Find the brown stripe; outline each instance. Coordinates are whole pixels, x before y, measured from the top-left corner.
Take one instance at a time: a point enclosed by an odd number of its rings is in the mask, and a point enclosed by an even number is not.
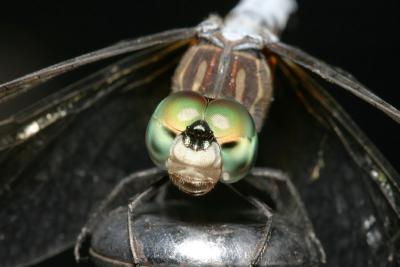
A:
[[[249,110],[250,110],[250,108],[253,104],[258,92],[259,87],[258,86],[258,82],[257,78],[258,74],[258,70],[256,64],[257,60],[255,57],[251,58],[246,57],[242,55],[241,64],[242,67],[246,73],[246,75],[245,86],[246,90],[243,95],[242,102],[245,107]]]
[[[173,84],[174,91],[189,90],[197,91],[206,95],[210,91],[213,86],[217,72],[218,60],[220,56],[221,49],[217,47],[203,44],[204,45],[197,45],[191,48],[183,57],[175,73]]]
[[[202,87],[202,91],[204,94],[209,96],[212,95],[213,86],[216,78],[215,78],[217,74],[218,60],[220,56],[221,50],[219,49],[214,49],[213,53],[211,53],[211,59],[210,59],[206,74],[203,81]]]
[[[227,75],[227,76],[229,80],[225,89],[223,90],[225,95],[227,95],[233,98],[235,98],[237,89],[236,87],[237,85],[237,75],[239,62],[238,60],[238,56],[234,55],[233,58],[231,66],[228,70],[229,71],[229,75]]]

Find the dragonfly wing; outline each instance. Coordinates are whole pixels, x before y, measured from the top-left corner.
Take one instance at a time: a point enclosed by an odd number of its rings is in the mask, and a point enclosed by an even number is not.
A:
[[[180,41],[167,46],[163,45],[147,52],[139,52],[76,83],[47,97],[45,101],[36,103],[27,108],[4,119],[0,125],[3,149],[0,153],[0,204],[2,208],[0,212],[0,259],[3,266],[25,266],[41,261],[73,245],[80,229],[85,223],[91,210],[103,199],[119,179],[136,170],[152,165],[145,152],[144,137],[148,120],[159,101],[169,93],[170,79],[166,72],[181,54],[181,49],[174,49],[172,53],[164,52]],[[17,136],[25,126],[37,122],[40,118],[49,119],[61,110],[67,114],[51,121],[35,134],[21,142],[3,142],[9,136]],[[129,90],[135,88],[141,90]]]
[[[328,81],[340,86],[382,111],[398,123],[400,123],[400,111],[380,98],[355,79],[352,75],[341,69],[335,68],[295,47],[279,42],[269,42],[266,46],[269,50],[286,59],[292,61],[301,66],[315,73]]]
[[[396,172],[337,103],[301,67],[288,60],[278,63],[277,83],[284,81],[277,87],[276,98],[264,130],[260,146],[268,152],[260,153],[262,164],[282,169],[290,174],[300,193],[315,229],[317,236],[321,241],[327,255],[327,266],[365,266],[369,264],[376,266],[394,266],[400,248],[399,239],[400,220],[399,207],[400,194],[399,183],[399,176]]]
[[[137,51],[157,45],[167,44],[182,40],[193,38],[197,32],[196,28],[183,28],[163,32],[131,40],[122,41],[108,47],[73,58],[48,67],[0,85],[0,103],[1,103],[22,93],[27,91],[32,87],[59,75],[88,64],[126,53]]]
[[[87,77],[43,98],[39,101],[18,109],[4,118],[0,119],[0,151],[24,142],[33,137],[41,131],[67,117],[75,115],[93,105],[118,89],[126,90],[138,83],[148,82],[156,76],[167,70],[172,65],[168,62],[174,63],[174,57],[179,56],[179,48],[182,48],[188,42],[182,41],[165,46],[165,45],[157,46],[138,52]]]

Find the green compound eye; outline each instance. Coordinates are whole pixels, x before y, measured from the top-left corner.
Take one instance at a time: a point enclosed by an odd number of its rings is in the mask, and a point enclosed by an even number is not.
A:
[[[164,168],[168,157],[170,148],[176,136],[185,130],[187,126],[198,120],[203,118],[205,109],[207,105],[207,100],[202,96],[196,93],[188,91],[173,93],[166,98],[158,105],[149,122],[146,133],[146,144],[151,158],[157,166]]]
[[[239,103],[233,100],[223,99],[217,99],[209,103],[205,112],[205,120],[209,125],[221,147],[223,166],[221,181],[228,183],[236,182],[245,176],[253,165],[256,157],[258,138],[253,120],[247,110]]]
[[[172,94],[163,100],[158,106],[152,116],[152,118],[156,119],[162,123],[166,127],[175,132],[181,132],[185,130],[187,126],[193,123],[193,122],[202,118],[207,104],[207,100],[202,96],[194,92],[187,91],[183,91]]]
[[[146,145],[149,152],[150,157],[157,166],[161,168],[165,168],[165,162],[168,157],[170,148],[175,138],[175,133],[171,131],[166,127],[158,120],[152,117],[148,125],[146,133]]]
[[[222,174],[221,181],[227,183],[231,183],[236,182],[245,176],[250,170],[254,163],[256,157],[258,140],[257,135],[250,139],[246,138],[239,138],[235,142],[223,144],[221,147],[221,150],[223,162],[223,170]]]
[[[256,133],[256,132],[253,120],[248,112],[244,106],[237,102],[233,100],[225,99],[218,99],[210,102],[207,107],[205,114],[205,119],[208,123],[214,134],[216,138],[221,145],[224,143],[234,141],[238,138],[252,138]]]

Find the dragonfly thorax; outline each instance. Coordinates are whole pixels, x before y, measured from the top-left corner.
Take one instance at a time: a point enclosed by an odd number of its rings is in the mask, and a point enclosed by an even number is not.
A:
[[[173,91],[193,91],[210,98],[216,99],[221,98],[230,98],[234,99],[240,103],[248,110],[254,121],[258,131],[261,129],[264,119],[272,98],[273,88],[272,79],[272,73],[273,67],[265,57],[261,50],[259,40],[247,36],[240,40],[234,41],[229,40],[224,37],[222,32],[220,30],[202,34],[199,42],[191,47],[183,56],[173,78]]]

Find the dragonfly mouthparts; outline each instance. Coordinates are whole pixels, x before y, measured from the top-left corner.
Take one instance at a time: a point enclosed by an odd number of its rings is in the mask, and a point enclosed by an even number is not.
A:
[[[197,120],[188,126],[175,140],[171,147],[169,156],[166,165],[171,181],[182,191],[192,195],[202,195],[210,191],[218,181],[221,176],[222,168],[221,149],[214,136],[213,132],[208,125],[206,121],[202,120]]]

